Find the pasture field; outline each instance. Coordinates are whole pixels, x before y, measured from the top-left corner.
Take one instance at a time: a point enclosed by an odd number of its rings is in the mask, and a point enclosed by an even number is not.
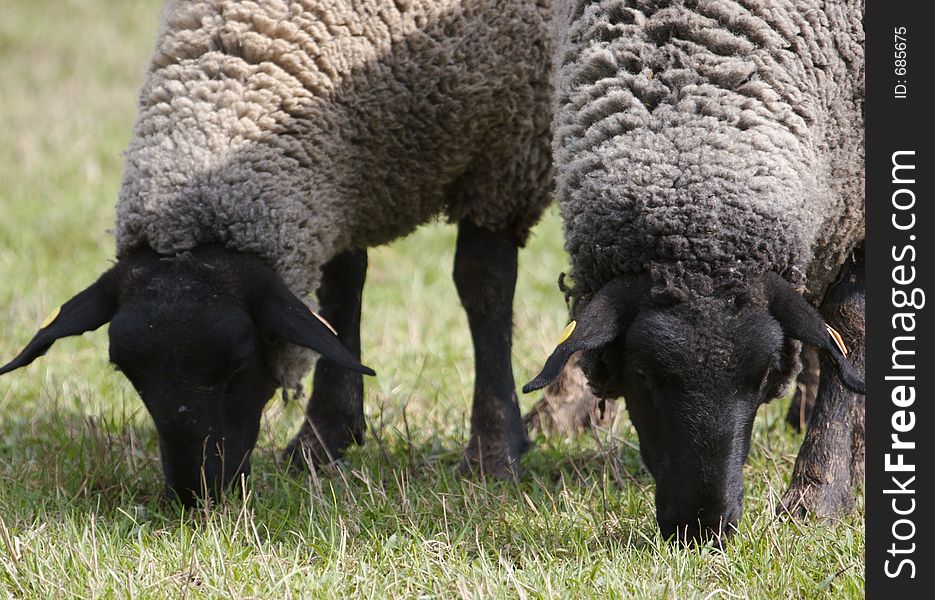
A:
[[[267,406],[249,493],[227,498],[211,510],[184,511],[162,501],[155,432],[140,400],[125,379],[108,365],[106,329],[62,341],[29,368],[0,378],[0,597],[25,598],[247,598],[448,597],[771,598],[862,597],[864,585],[863,499],[856,515],[830,525],[777,519],[774,508],[789,478],[800,438],[784,426],[785,401],[774,401],[759,413],[746,472],[746,509],[740,531],[724,550],[678,548],[660,540],[653,517],[653,480],[640,466],[635,432],[623,415],[614,430],[570,441],[539,438],[525,459],[526,477],[519,483],[481,481],[459,473],[460,450],[467,438],[473,369],[467,324],[450,277],[455,229],[442,222],[373,252],[364,302],[364,360],[380,374],[367,382],[368,442],[348,453],[345,468],[310,474],[289,473],[277,458],[302,418],[302,404],[275,399]],[[88,284],[111,263],[114,206],[138,91],[156,28],[160,0],[4,0],[0,6],[0,363],[17,354],[47,313]],[[565,307],[555,279],[566,266],[559,219],[553,208],[521,254],[515,318],[514,371],[519,385],[537,371],[565,322]],[[526,411],[538,397],[521,398]]]

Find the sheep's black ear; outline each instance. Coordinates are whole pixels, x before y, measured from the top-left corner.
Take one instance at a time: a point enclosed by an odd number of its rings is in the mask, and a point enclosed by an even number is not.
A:
[[[565,365],[574,353],[581,350],[592,350],[605,346],[626,331],[632,321],[638,307],[639,295],[617,278],[612,280],[597,292],[583,309],[576,320],[570,323],[558,345],[547,360],[541,372],[521,389],[525,393],[540,389],[554,381],[560,374]]]
[[[110,321],[118,307],[118,294],[119,272],[116,266],[106,272],[92,285],[75,296],[50,314],[37,333],[19,355],[7,364],[0,368],[0,375],[25,366],[46,353],[56,340],[94,330]]]
[[[808,343],[825,352],[833,359],[841,379],[846,387],[861,394],[865,393],[865,383],[863,378],[846,358],[844,346],[836,331],[826,323],[816,309],[807,302],[795,289],[791,284],[777,274],[769,273],[765,279],[765,290],[769,311],[781,326],[786,336]]]
[[[369,375],[376,375],[372,369],[361,364],[342,344],[335,333],[321,318],[316,315],[297,297],[288,288],[278,277],[272,277],[258,295],[261,299],[257,301],[254,311],[254,319],[257,325],[273,335],[290,343],[309,348],[320,354],[322,358],[329,360],[349,370]]]

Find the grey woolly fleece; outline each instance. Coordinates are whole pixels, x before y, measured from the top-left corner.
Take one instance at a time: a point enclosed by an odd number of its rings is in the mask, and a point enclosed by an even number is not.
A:
[[[163,12],[163,23],[140,96],[140,111],[132,135],[117,209],[116,238],[118,257],[142,245],[169,256],[212,241],[263,257],[303,299],[317,289],[322,264],[345,249],[383,244],[408,233],[440,213],[494,230],[510,229],[521,244],[549,201],[551,167],[548,3],[544,0],[415,0],[195,1],[169,0]],[[308,358],[281,367],[283,383],[294,385],[309,365]]]
[[[567,248],[572,256],[577,295],[589,296],[614,276],[648,273],[656,289],[680,286],[695,291],[713,288],[726,279],[740,282],[772,269],[806,291],[808,297],[819,299],[849,252],[863,239],[863,91],[864,83],[862,2],[837,0],[686,0],[679,2],[653,0],[556,1],[554,31],[556,49],[553,76],[557,106],[553,127],[558,198],[566,225]]]

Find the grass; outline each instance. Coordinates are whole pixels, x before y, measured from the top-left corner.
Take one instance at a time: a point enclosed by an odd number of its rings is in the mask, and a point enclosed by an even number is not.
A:
[[[130,385],[107,365],[105,330],[60,342],[35,364],[0,381],[0,597],[498,597],[785,598],[863,596],[863,511],[831,525],[775,520],[774,509],[789,476],[800,439],[783,426],[784,403],[774,402],[759,414],[746,475],[746,510],[740,533],[723,552],[708,548],[685,550],[660,541],[653,519],[653,481],[640,467],[634,431],[624,416],[614,432],[569,441],[540,439],[526,458],[527,477],[518,484],[479,481],[459,475],[460,448],[466,440],[473,370],[467,324],[450,279],[454,233],[450,225],[436,224],[372,253],[364,313],[365,360],[381,374],[367,384],[368,443],[349,452],[345,469],[300,476],[285,472],[276,455],[301,422],[301,404],[271,401],[265,414],[249,496],[228,498],[214,510],[185,513],[160,501],[161,480],[154,429]],[[152,46],[159,4],[156,0],[4,0],[0,28],[0,359],[12,358],[50,310],[91,282],[112,256],[113,209],[143,69]],[[525,381],[536,371],[566,319],[555,280],[565,264],[559,220],[553,210],[522,253],[516,307],[514,365],[517,381]],[[525,396],[524,410],[536,400]]]

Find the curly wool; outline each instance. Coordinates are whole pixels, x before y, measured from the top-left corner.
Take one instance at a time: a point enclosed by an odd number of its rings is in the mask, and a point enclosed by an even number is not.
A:
[[[613,277],[646,275],[657,289],[714,289],[725,281],[741,282],[771,270],[803,287],[810,298],[820,298],[848,254],[863,238],[863,2],[852,1],[604,0],[592,3],[556,1],[554,80],[557,106],[553,125],[557,186],[578,295],[588,297]]]
[[[168,256],[211,242],[264,257],[299,297],[306,297],[317,289],[322,264],[345,249],[383,244],[408,233],[439,214],[494,230],[511,229],[521,244],[548,202],[551,169],[548,2],[532,0],[464,2],[456,0],[281,1],[170,0],[163,11],[163,24],[140,97],[140,112],[131,138],[117,211],[116,238],[118,258],[143,245]],[[308,355],[296,360],[282,358],[282,379],[293,386],[310,365]]]

